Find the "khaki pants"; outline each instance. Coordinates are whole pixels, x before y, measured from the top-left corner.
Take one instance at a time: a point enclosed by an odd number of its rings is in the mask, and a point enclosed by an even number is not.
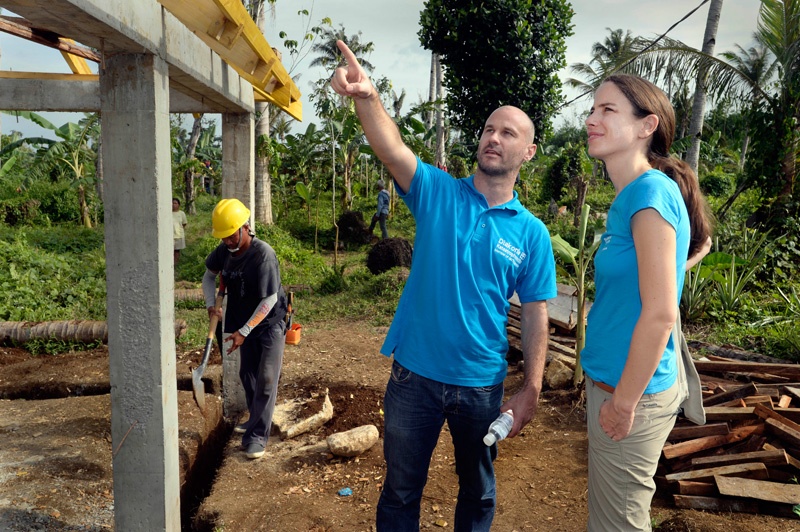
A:
[[[682,397],[678,380],[666,391],[655,394],[645,394],[636,407],[635,418],[631,432],[625,439],[615,443],[602,429],[599,423],[599,412],[601,404],[610,398],[611,394],[599,388],[588,376],[586,382],[588,439],[589,443],[588,494],[589,519],[587,529],[591,532],[651,531],[650,506],[655,490],[654,475],[663,446],[669,433],[673,428]]]

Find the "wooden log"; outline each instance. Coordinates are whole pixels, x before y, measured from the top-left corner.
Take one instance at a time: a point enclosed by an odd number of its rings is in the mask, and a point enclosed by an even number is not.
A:
[[[765,480],[769,477],[766,466],[761,463],[746,463],[733,465],[716,467],[703,469],[670,474],[665,477],[669,482],[677,482],[683,480],[701,482],[712,482],[715,476],[737,476]]]
[[[711,436],[689,440],[673,444],[665,445],[662,450],[662,455],[667,459],[671,459],[696,453],[696,452],[714,448],[740,441],[754,434],[763,433],[764,429],[763,425],[741,427],[733,430],[727,435],[721,435]]]
[[[11,340],[23,344],[36,339],[54,339],[64,341],[87,342],[100,341],[104,343],[108,343],[108,334],[107,323],[103,321],[75,320],[67,320],[65,321],[37,322],[0,322],[0,342]],[[187,329],[186,320],[178,319],[173,321],[175,337],[179,338]]]
[[[709,496],[715,496],[719,495],[719,491],[717,489],[715,484],[711,483],[691,481],[677,481],[677,492],[682,495]]]
[[[712,423],[701,426],[697,425],[677,426],[673,428],[666,441],[680,441],[690,439],[694,439],[708,436],[725,435],[730,433],[730,426],[726,423]]]
[[[758,353],[752,352],[730,347],[722,346],[718,346],[697,340],[688,340],[689,347],[695,350],[704,352],[710,359],[715,356],[721,358],[752,362],[773,363],[782,363],[783,359],[772,357]]]
[[[746,463],[754,463],[758,462],[762,463],[766,466],[779,466],[792,465],[789,458],[784,450],[764,450],[766,451],[747,452],[736,454],[728,454],[717,456],[694,458],[691,461],[693,467],[714,467]]]
[[[560,353],[552,350],[548,350],[546,357],[546,363],[550,364],[549,363],[553,360],[557,360],[574,371],[575,370],[576,362],[575,358],[571,358]]]
[[[720,494],[739,497],[746,497],[771,502],[790,504],[794,505],[800,503],[800,485],[795,485],[741,478],[721,476],[715,476],[715,481]]]
[[[704,399],[703,403],[704,407],[713,406],[744,398],[755,394],[757,390],[754,384],[750,383],[723,393],[716,394],[708,398]]]
[[[695,360],[695,366],[699,372],[720,373],[734,373],[765,374],[775,376],[795,378],[793,380],[800,380],[800,365],[794,364],[761,363],[753,362],[733,362],[711,361]]]

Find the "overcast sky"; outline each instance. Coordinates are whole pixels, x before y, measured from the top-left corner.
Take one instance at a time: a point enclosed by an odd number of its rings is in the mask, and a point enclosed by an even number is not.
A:
[[[296,14],[302,9],[312,10],[311,22],[317,25],[323,17],[329,17],[336,28],[342,23],[348,36],[360,32],[362,41],[373,41],[375,50],[368,59],[376,67],[372,77],[385,76],[391,80],[397,94],[405,89],[407,94],[404,112],[411,105],[427,97],[430,55],[418,42],[419,16],[425,0],[370,0],[363,2],[347,0],[277,0],[274,19],[268,21],[266,36],[271,45],[284,51],[283,62],[289,69],[291,61],[279,36],[280,31],[288,32],[290,38],[299,39],[303,31],[303,19]],[[606,28],[629,30],[634,34],[652,38],[662,33],[703,2],[701,0],[572,0],[574,35],[567,39],[567,63],[589,62],[592,43],[604,40],[610,34]],[[0,32],[0,69],[20,71],[70,72],[58,52]],[[734,44],[750,47],[755,30],[760,2],[756,0],[726,0],[723,5],[715,53],[734,49]],[[291,72],[302,76],[296,83],[303,94],[304,123],[295,125],[291,131],[298,133],[304,131],[307,123],[315,120],[313,107],[306,98],[310,82],[324,76],[322,69],[310,69],[308,65],[314,56],[310,55]],[[669,35],[697,48],[701,47],[708,10],[706,3],[689,18],[677,26]],[[4,114],[0,119],[3,133],[16,128],[27,135],[39,134],[37,127]],[[80,115],[67,114],[47,114],[56,125],[79,119]],[[566,118],[582,113],[587,103],[579,103],[564,111]],[[561,73],[562,79],[570,76],[566,70]]]

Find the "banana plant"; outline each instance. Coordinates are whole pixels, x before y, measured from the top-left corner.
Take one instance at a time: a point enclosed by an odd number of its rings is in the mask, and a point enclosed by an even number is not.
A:
[[[575,286],[578,305],[578,310],[576,322],[576,364],[573,383],[576,387],[582,383],[584,377],[580,359],[581,352],[585,345],[586,315],[586,275],[593,257],[599,246],[603,229],[602,220],[598,220],[594,228],[594,235],[592,244],[587,247],[585,243],[589,220],[590,205],[584,204],[581,211],[578,235],[578,249],[574,248],[558,234],[551,237],[551,242],[554,252],[563,262],[571,264],[574,270],[574,275],[568,273],[571,283]]]

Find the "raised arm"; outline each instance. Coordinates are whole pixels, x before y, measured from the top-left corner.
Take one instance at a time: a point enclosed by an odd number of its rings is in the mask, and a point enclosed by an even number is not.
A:
[[[356,111],[368,142],[378,157],[387,167],[396,182],[404,193],[408,191],[416,169],[416,156],[403,142],[397,126],[385,110],[378,94],[366,73],[361,67],[352,51],[341,40],[336,42],[345,59],[346,66],[337,68],[331,80],[331,86],[338,94],[353,98]]]

